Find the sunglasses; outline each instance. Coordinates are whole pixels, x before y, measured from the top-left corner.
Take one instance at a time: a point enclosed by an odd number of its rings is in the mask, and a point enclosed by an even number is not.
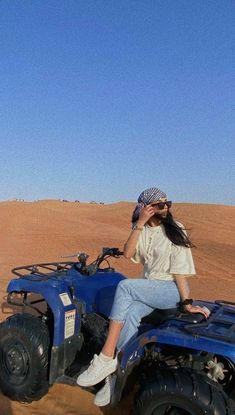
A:
[[[167,208],[170,208],[172,205],[172,201],[166,201],[164,202],[159,202],[151,205],[152,207],[156,207],[157,209],[162,210],[163,210],[166,204]]]

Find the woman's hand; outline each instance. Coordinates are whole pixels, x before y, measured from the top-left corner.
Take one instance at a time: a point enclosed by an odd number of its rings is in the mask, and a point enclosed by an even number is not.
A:
[[[155,212],[154,211],[153,207],[150,205],[146,205],[141,211],[139,217],[139,218],[136,224],[138,228],[134,227],[132,230],[129,237],[127,241],[124,245],[124,257],[128,259],[129,259],[135,254],[136,248],[137,243],[141,232],[145,224],[147,223],[151,216],[153,216]]]
[[[174,276],[180,295],[182,303],[185,300],[190,298],[188,281],[186,277],[181,275],[174,274]],[[203,307],[196,305],[190,304],[188,304],[183,306],[185,311],[187,312],[194,313],[201,313],[207,319],[210,315],[210,311],[207,307]]]
[[[185,311],[189,312],[190,313],[199,313],[203,314],[206,319],[210,316],[210,310],[206,307],[197,306],[196,304],[196,306],[192,305],[186,305],[188,306],[184,306]]]
[[[154,208],[150,205],[146,205],[140,212],[139,218],[137,223],[139,224],[137,225],[143,226],[147,223],[150,218],[155,214],[155,212]]]

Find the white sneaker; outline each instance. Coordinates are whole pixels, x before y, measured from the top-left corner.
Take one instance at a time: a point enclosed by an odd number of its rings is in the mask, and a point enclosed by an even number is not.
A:
[[[109,375],[105,380],[105,384],[97,393],[94,400],[94,404],[97,406],[101,406],[100,407],[108,405],[110,403],[112,394],[113,393],[116,381],[116,375]]]
[[[111,359],[107,361],[103,361],[100,356],[99,356],[95,354],[93,359],[90,364],[87,370],[85,370],[82,374],[78,376],[77,380],[77,384],[80,386],[87,387],[92,386],[97,384],[107,377],[109,375],[115,372],[117,367],[117,357],[114,358],[116,359]]]

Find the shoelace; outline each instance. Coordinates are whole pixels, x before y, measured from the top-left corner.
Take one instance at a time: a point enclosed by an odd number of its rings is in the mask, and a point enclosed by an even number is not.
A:
[[[104,366],[105,363],[103,362],[102,361],[99,356],[95,354],[91,362],[90,363],[89,367],[87,369],[87,373],[90,373],[91,371],[95,371],[95,372],[100,370],[100,367]],[[99,363],[99,365],[96,364]]]

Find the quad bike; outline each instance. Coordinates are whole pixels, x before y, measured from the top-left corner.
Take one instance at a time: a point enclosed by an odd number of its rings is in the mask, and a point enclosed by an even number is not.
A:
[[[90,361],[95,353],[99,353],[107,335],[108,320],[117,284],[126,277],[115,271],[108,262],[109,257],[119,258],[123,253],[117,248],[105,248],[95,261],[87,264],[88,255],[80,252],[76,262],[61,262],[31,265],[15,268],[11,271],[18,277],[11,280],[7,288],[8,302],[14,309],[19,307],[20,312],[11,316],[0,324],[0,387],[3,393],[13,400],[24,402],[31,402],[44,396],[55,382],[66,383],[75,386],[77,377]],[[196,301],[195,304],[207,307],[211,313],[207,321],[202,314],[183,313],[179,308],[163,310],[156,309],[142,320],[137,333],[130,339],[118,356],[117,379],[112,396],[111,405],[116,406],[128,392],[135,389],[134,414],[142,415],[234,415],[235,377],[235,303],[218,300],[214,302]],[[103,385],[99,385],[88,389],[93,393]]]

